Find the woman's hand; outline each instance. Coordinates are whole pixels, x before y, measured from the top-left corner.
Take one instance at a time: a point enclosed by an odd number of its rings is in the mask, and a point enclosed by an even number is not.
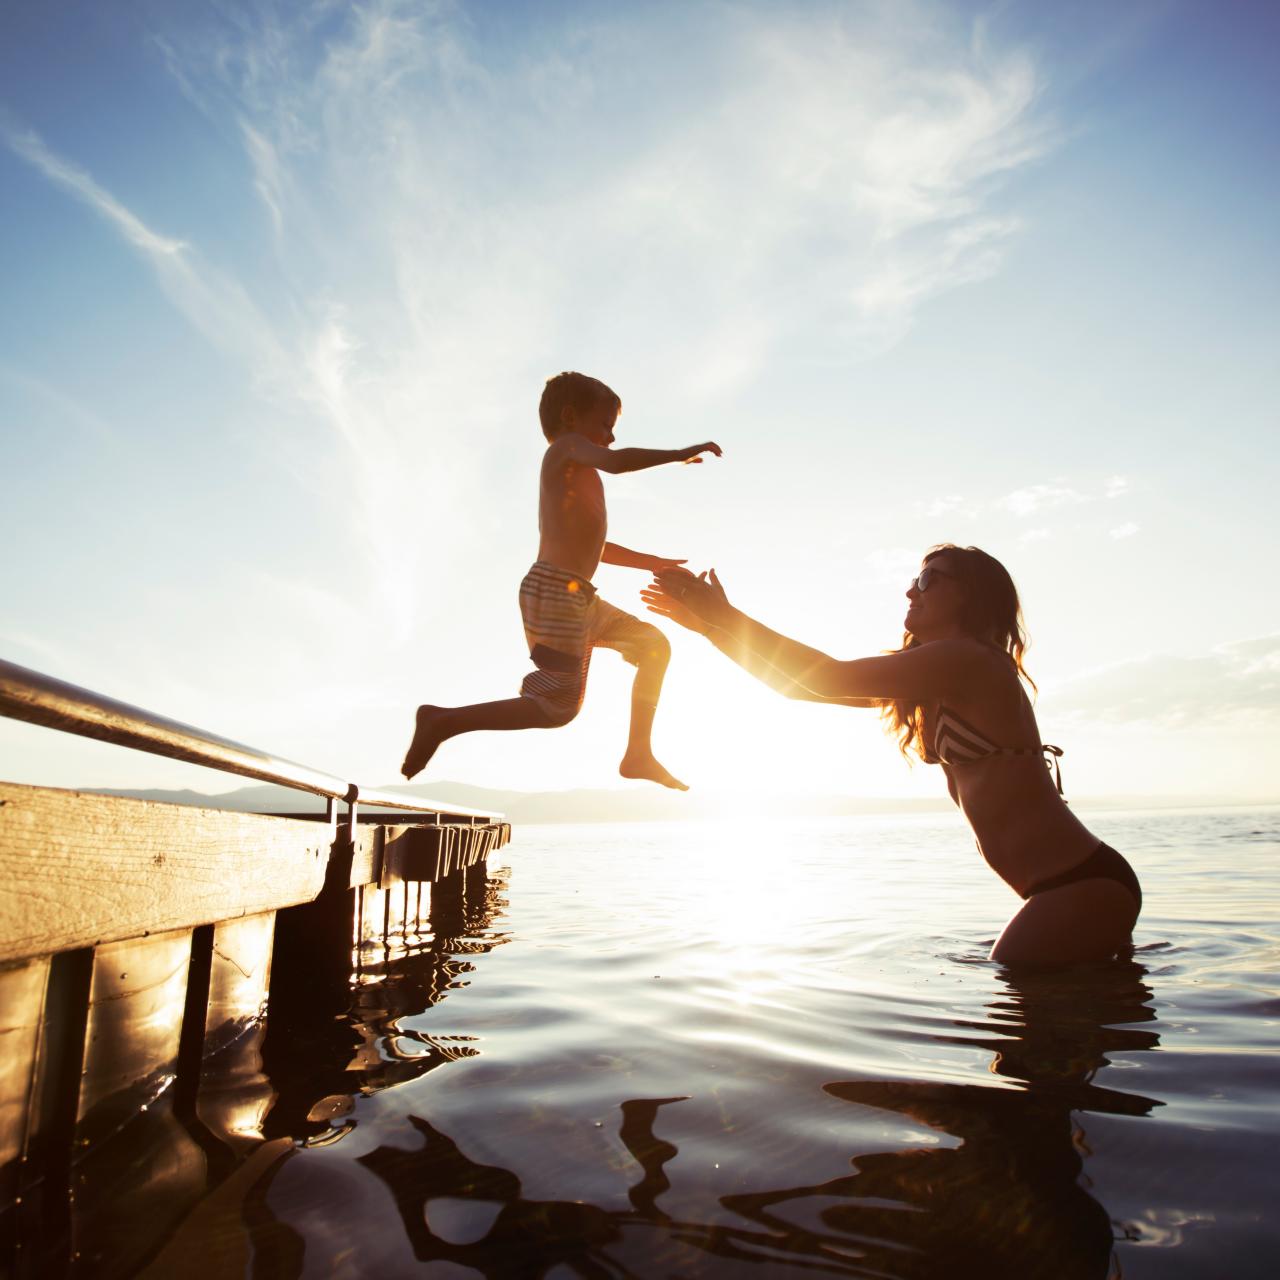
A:
[[[705,633],[707,624],[718,625],[726,619],[731,607],[723,587],[713,569],[696,576],[686,569],[673,568],[660,571],[642,596],[650,610],[661,614],[692,630]]]
[[[709,629],[708,625],[691,609],[664,589],[660,583],[656,580],[641,591],[641,597],[650,611],[670,619],[679,625],[698,634],[705,635]]]

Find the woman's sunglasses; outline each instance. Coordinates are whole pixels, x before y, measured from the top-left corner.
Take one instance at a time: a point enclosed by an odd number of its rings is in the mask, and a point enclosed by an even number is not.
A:
[[[930,584],[936,577],[955,577],[945,571],[931,566],[926,566],[912,581],[911,586],[920,593],[926,592]]]

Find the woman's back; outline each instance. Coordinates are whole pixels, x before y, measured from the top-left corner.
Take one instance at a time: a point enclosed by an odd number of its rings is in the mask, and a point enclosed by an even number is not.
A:
[[[1099,842],[1067,807],[1056,786],[1056,770],[1049,768],[1033,709],[1013,665],[1005,653],[983,644],[984,661],[966,669],[966,678],[925,711],[923,730],[926,761],[944,766],[952,796],[973,828],[980,851],[996,873],[1020,893],[1034,883],[1077,864]]]

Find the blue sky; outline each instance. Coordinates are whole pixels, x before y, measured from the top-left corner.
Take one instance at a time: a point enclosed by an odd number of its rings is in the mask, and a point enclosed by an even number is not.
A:
[[[1275,6],[886,3],[515,6],[418,4],[24,6],[6,14],[1,59],[0,407],[8,482],[0,653],[14,661],[371,784],[394,779],[414,704],[509,696],[526,669],[514,589],[535,551],[536,399],[548,374],[577,367],[607,379],[623,396],[620,442],[670,446],[717,438],[724,460],[610,480],[612,535],[623,544],[717,566],[738,603],[810,642],[851,657],[898,642],[905,586],[923,549],[940,539],[979,544],[1007,562],[1024,592],[1044,736],[1067,747],[1068,781],[1078,793],[1275,797],[1280,611],[1267,568],[1276,555],[1278,95],[1266,62],[1280,32]],[[932,794],[937,771],[905,768],[872,719],[778,701],[679,634],[656,744],[672,769],[703,786]],[[528,789],[613,785],[630,673],[603,654],[580,720],[554,735],[479,735],[444,748],[433,776]],[[189,782],[193,771],[21,726],[0,725],[0,777],[57,785]],[[597,580],[611,600],[638,609],[639,575],[605,568]]]

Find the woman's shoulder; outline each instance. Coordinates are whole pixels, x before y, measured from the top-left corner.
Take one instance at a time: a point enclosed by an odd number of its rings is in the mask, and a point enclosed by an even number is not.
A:
[[[996,646],[974,638],[958,637],[932,641],[925,647],[931,651],[930,656],[948,676],[947,684],[955,683],[955,687],[970,699],[976,689],[994,692],[1008,685],[1018,686],[1017,669],[1008,653]]]
[[[932,640],[917,647],[917,652],[927,651],[929,657],[932,661],[974,671],[989,671],[994,675],[1014,671],[1013,663],[1008,653],[993,644],[972,637],[952,637]]]

